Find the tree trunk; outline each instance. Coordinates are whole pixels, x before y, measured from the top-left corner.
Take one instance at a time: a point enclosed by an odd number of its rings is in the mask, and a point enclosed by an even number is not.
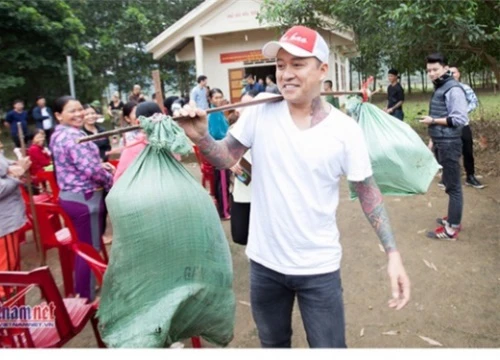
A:
[[[422,91],[425,93],[427,89],[426,90],[425,82],[425,78],[424,71],[422,70],[420,71],[421,75]]]
[[[358,89],[361,89],[361,73],[358,69]]]
[[[473,85],[471,77],[471,73],[470,70],[467,74],[470,87],[471,86],[472,87]]]
[[[351,91],[352,91],[352,82],[353,68],[352,63],[350,67],[349,65],[349,77],[348,82],[349,80],[348,86],[348,90]]]
[[[409,95],[410,94],[412,93],[411,88],[411,76],[409,70],[407,72],[408,89],[408,91]]]
[[[375,91],[376,89],[377,78],[375,77],[374,76],[373,87],[372,91]]]
[[[476,80],[476,76],[475,72],[472,72],[472,83],[474,88],[477,88]]]
[[[482,73],[482,87],[483,89],[486,88],[487,84],[486,83],[485,71],[483,68]]]

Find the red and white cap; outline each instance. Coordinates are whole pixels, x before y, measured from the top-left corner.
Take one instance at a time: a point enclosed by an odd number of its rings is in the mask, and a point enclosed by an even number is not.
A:
[[[281,38],[279,41],[273,41],[266,43],[262,49],[263,55],[268,58],[275,58],[279,50],[282,48],[286,51],[294,56],[301,57],[316,57],[323,63],[329,63],[329,48],[326,42],[318,32],[304,26],[294,26],[287,31]]]

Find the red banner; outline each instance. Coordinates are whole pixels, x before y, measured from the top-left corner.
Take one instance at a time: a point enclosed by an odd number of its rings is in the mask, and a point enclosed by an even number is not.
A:
[[[254,61],[264,60],[266,59],[263,55],[261,51],[262,50],[250,50],[252,51],[247,51],[227,53],[220,54],[220,62],[223,63],[237,62]]]

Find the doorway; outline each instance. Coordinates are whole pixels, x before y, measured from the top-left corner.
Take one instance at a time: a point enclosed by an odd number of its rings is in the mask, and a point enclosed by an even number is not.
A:
[[[230,99],[231,103],[239,102],[241,97],[243,88],[246,86],[245,76],[248,74],[252,74],[257,80],[262,79],[264,82],[264,88],[265,86],[265,79],[267,75],[273,75],[273,79],[275,77],[276,69],[276,65],[264,65],[262,66],[248,66],[244,68],[232,69],[229,70],[229,77]]]
[[[253,74],[257,81],[261,78],[264,82],[264,86],[265,86],[265,82],[266,76],[271,75],[275,78],[276,69],[276,65],[265,65],[267,66],[247,67],[245,69],[245,74]]]

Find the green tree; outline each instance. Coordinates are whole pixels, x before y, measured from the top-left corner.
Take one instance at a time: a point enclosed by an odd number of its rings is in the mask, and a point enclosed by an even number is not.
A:
[[[478,58],[494,72],[498,84],[500,84],[500,27],[498,19],[500,15],[500,2],[488,0],[467,0],[446,2],[423,0],[406,0],[401,2],[398,8],[387,13],[386,19],[396,24],[401,38],[400,44],[404,47],[412,47],[419,52],[423,51],[427,53],[438,50],[444,53],[453,61],[467,62]]]
[[[367,66],[367,60],[377,65],[384,63],[388,65],[397,64],[404,71],[412,73],[424,66],[425,55],[436,50],[445,53],[453,61],[472,63],[476,57],[494,72],[498,85],[500,81],[500,26],[498,20],[500,16],[500,0],[468,0],[454,1],[420,0],[385,1],[379,0],[284,0],[265,0],[262,8],[261,19],[287,26],[298,23],[319,27],[341,30],[350,29],[355,33],[361,58],[358,62],[365,71],[373,65]]]
[[[74,66],[79,74],[88,75],[88,69],[84,61],[88,56],[88,52],[80,44],[80,38],[84,31],[84,27],[80,20],[76,17],[66,2],[62,0],[47,0],[43,1],[29,0],[16,1],[12,0],[1,0],[0,5],[0,100],[2,108],[9,107],[11,101],[15,98],[21,98],[32,104],[36,96],[42,94],[49,98],[53,98],[63,93],[69,93],[69,89],[66,68],[66,55],[71,55],[74,59]]]
[[[103,90],[108,83],[115,83],[121,92],[129,93],[135,83],[143,85],[151,80],[151,71],[159,68],[164,82],[175,88],[179,86],[180,81],[185,74],[186,69],[176,63],[173,54],[166,56],[159,61],[154,61],[151,55],[145,52],[145,45],[152,39],[167,28],[200,3],[202,0],[131,0],[97,1],[80,0],[71,3],[76,12],[86,27],[85,43],[91,55],[88,64],[92,71],[92,79],[86,83],[87,92],[83,95],[88,100],[95,98],[97,89]]]

